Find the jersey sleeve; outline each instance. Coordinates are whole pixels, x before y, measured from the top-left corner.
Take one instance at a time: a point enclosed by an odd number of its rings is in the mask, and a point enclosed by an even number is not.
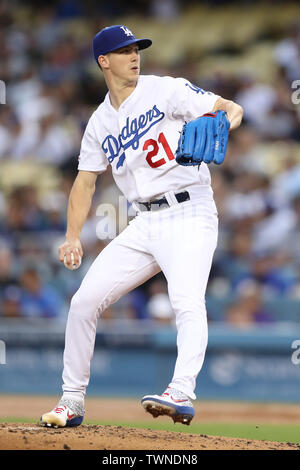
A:
[[[169,105],[170,119],[176,119],[181,118],[188,122],[212,110],[216,102],[220,97],[212,92],[204,90],[195,85],[183,78],[174,78],[172,85]]]
[[[106,169],[109,163],[101,147],[96,135],[93,123],[93,115],[92,115],[87,125],[82,139],[79,157],[78,170],[93,171],[103,173]]]

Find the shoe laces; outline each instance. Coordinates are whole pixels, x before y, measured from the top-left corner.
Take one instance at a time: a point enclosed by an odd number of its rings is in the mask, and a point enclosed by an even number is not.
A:
[[[55,413],[60,414],[64,412],[67,407],[66,406],[62,406],[62,407],[57,406],[54,410]]]
[[[185,400],[187,401],[187,405],[192,406],[193,406],[192,402],[191,401],[187,395],[180,391],[176,389],[169,387],[168,387],[162,395],[163,396],[167,396],[171,397],[171,396],[176,400]]]

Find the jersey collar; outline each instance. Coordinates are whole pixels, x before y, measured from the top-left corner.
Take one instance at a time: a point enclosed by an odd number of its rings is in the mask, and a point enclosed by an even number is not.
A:
[[[109,91],[107,93],[104,100],[106,106],[111,110],[116,113],[119,113],[132,99],[136,99],[136,98],[140,91],[141,83],[143,78],[142,77],[144,76],[139,76],[139,78],[137,84],[135,88],[129,96],[125,99],[117,111],[112,105],[110,100]]]

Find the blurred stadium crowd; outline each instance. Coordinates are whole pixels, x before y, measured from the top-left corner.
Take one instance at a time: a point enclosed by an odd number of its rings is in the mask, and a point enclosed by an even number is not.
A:
[[[113,204],[118,215],[120,195],[109,170],[99,178],[91,212],[83,231],[82,238],[85,255],[80,270],[70,272],[58,261],[57,248],[64,238],[68,196],[77,171],[77,160],[82,135],[90,115],[106,95],[105,82],[92,57],[91,41],[95,33],[108,24],[126,24],[140,37],[152,37],[154,46],[142,55],[142,74],[182,76],[203,88],[240,103],[244,109],[244,124],[231,135],[226,159],[222,167],[210,167],[220,223],[220,235],[207,292],[208,317],[210,321],[224,321],[241,327],[258,323],[300,321],[300,105],[292,99],[294,81],[300,80],[300,18],[297,3],[274,2],[270,4],[215,2],[184,2],[173,0],[132,1],[125,6],[121,1],[100,2],[63,0],[50,3],[37,1],[0,1],[0,78],[6,85],[6,104],[0,105],[0,318],[32,318],[43,317],[65,321],[70,299],[78,287],[91,262],[109,240],[99,239],[97,228],[100,218],[96,208],[102,203]],[[104,315],[106,321],[116,318],[145,320],[151,318],[164,323],[173,322],[165,278],[160,274],[113,305]]]

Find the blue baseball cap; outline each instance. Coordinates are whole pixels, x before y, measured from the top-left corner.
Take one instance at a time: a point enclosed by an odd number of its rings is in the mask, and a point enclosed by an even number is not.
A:
[[[96,62],[98,63],[98,57],[114,51],[120,48],[133,44],[137,44],[140,49],[144,49],[150,47],[153,42],[149,39],[137,39],[134,35],[126,26],[122,25],[113,25],[105,28],[96,34],[93,40],[93,51]]]

